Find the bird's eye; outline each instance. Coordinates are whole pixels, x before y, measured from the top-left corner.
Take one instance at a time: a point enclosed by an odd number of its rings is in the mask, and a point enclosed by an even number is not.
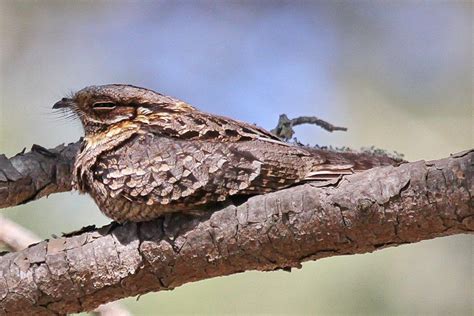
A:
[[[97,102],[92,105],[93,110],[102,111],[106,111],[113,110],[116,106],[116,104],[112,102]]]

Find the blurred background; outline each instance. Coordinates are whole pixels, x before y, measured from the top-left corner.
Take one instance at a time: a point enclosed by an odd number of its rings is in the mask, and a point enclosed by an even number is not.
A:
[[[51,112],[52,104],[68,93],[92,84],[127,83],[147,87],[179,98],[205,111],[232,117],[271,129],[276,125],[280,113],[290,116],[315,115],[337,125],[349,127],[348,132],[327,133],[313,126],[298,127],[296,137],[304,143],[355,147],[373,146],[403,153],[407,160],[436,159],[473,147],[473,108],[472,1],[466,1],[193,1],[22,1],[0,0],[0,63],[0,153],[11,156],[35,143],[47,147],[77,140],[82,134],[80,123],[60,119]],[[304,264],[302,269],[292,272],[246,273],[189,284],[168,292],[155,293],[123,300],[123,304],[135,315],[220,314],[342,315],[473,315],[473,292],[473,236],[453,236],[385,250],[371,254],[329,258]],[[45,238],[92,224],[101,225],[110,222],[98,210],[90,198],[73,193],[66,193],[0,212]]]

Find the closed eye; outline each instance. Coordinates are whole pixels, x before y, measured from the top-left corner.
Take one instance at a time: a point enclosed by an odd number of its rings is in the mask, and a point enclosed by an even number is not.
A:
[[[112,102],[97,102],[92,105],[93,110],[102,111],[108,111],[113,110],[116,106],[116,104]]]

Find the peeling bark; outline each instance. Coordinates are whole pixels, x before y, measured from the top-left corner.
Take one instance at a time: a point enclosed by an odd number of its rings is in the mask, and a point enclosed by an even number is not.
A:
[[[397,167],[376,168],[343,178],[337,183],[323,185],[311,183],[252,198],[240,205],[231,205],[199,217],[176,214],[149,222],[119,225],[114,223],[101,228],[89,227],[79,232],[36,244],[25,250],[0,256],[0,314],[61,314],[91,310],[103,303],[152,291],[169,290],[186,283],[251,270],[265,271],[300,267],[302,262],[332,256],[370,252],[383,248],[449,235],[474,232],[473,186],[473,150],[437,161],[408,163]],[[55,177],[51,176],[50,187],[67,188],[58,184]]]

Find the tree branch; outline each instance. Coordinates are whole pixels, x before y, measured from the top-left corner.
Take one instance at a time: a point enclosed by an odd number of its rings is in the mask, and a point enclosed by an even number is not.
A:
[[[409,163],[396,167],[376,168],[340,179],[338,183],[325,185],[307,184],[252,198],[239,206],[231,205],[198,218],[176,213],[150,222],[119,225],[114,223],[98,229],[91,227],[70,235],[37,244],[23,251],[0,256],[0,314],[60,314],[91,310],[105,302],[152,291],[169,290],[186,283],[251,270],[264,271],[300,267],[302,262],[332,256],[371,252],[375,250],[442,236],[474,232],[473,185],[473,167],[474,149],[439,161]]]
[[[20,251],[26,248],[31,244],[40,242],[42,240],[32,232],[10,220],[0,215],[0,244],[3,243],[8,247],[15,251]],[[117,302],[112,302],[102,305],[95,309],[94,314],[102,316],[128,316],[131,314]]]
[[[41,241],[41,239],[33,233],[25,228],[10,220],[4,217],[0,213],[0,245],[4,244],[10,249],[17,251],[23,250],[33,243],[37,243]]]
[[[289,119],[286,114],[281,114],[278,121],[277,126],[270,131],[274,134],[286,141],[291,140],[295,132],[293,129],[294,126],[305,124],[309,124],[316,125],[320,127],[329,132],[338,131],[347,131],[347,128],[343,127],[339,127],[332,124],[317,117],[313,116],[303,116],[292,119]]]
[[[37,145],[33,145],[31,151],[27,153],[23,152],[9,159],[4,155],[0,155],[0,208],[8,207],[26,203],[30,201],[35,200],[53,193],[62,192],[71,190],[71,177],[73,164],[82,142],[78,141],[67,146],[61,145],[53,149],[47,149]]]

